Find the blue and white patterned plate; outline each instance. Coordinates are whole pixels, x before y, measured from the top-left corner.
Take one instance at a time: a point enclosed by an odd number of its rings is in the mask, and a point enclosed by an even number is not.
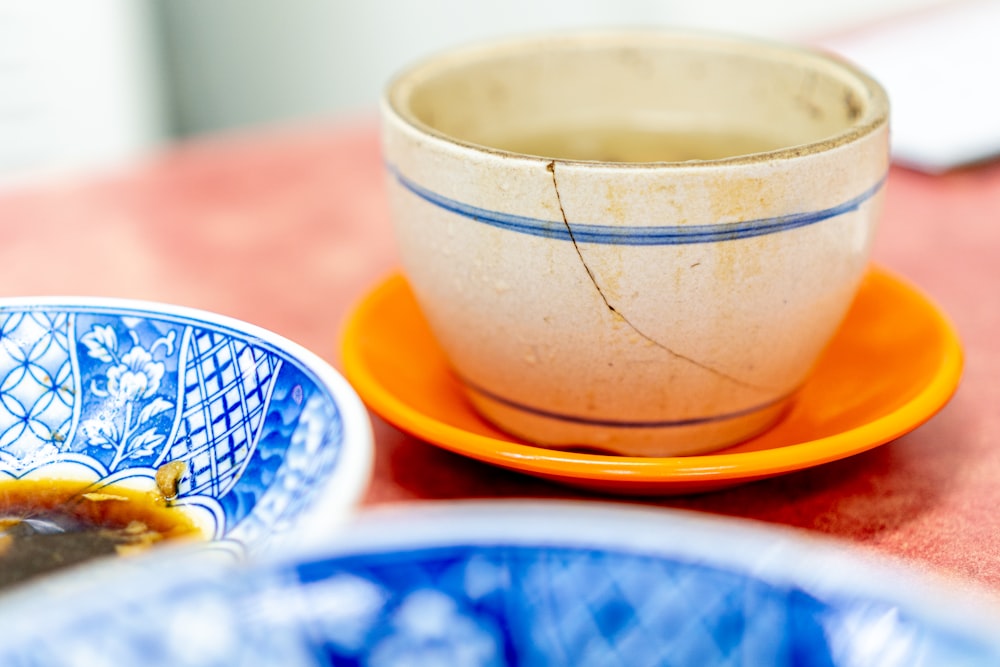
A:
[[[233,551],[261,551],[295,528],[296,539],[319,534],[345,517],[358,500],[369,479],[373,446],[368,416],[356,394],[331,366],[300,346],[260,328],[208,312],[120,299],[0,299],[0,478],[61,478],[90,483],[90,491],[111,484],[154,491],[156,469],[175,460],[185,463],[176,501],[217,545]]]
[[[139,665],[158,667],[365,665],[382,666],[440,665],[817,666],[994,666],[1000,663],[999,617],[994,601],[932,581],[834,544],[795,532],[721,517],[622,505],[507,501],[439,504],[367,512],[324,548],[234,566],[185,556],[124,560],[117,567],[91,568],[89,578],[56,577],[0,598],[0,665]]]

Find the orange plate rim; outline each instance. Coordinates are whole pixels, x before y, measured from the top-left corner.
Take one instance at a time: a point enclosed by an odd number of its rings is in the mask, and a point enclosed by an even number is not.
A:
[[[589,482],[608,482],[619,486],[730,483],[788,473],[851,456],[886,443],[918,427],[939,411],[955,393],[962,373],[963,354],[958,332],[945,314],[913,285],[880,267],[872,266],[868,277],[890,283],[918,298],[923,306],[922,313],[940,334],[939,362],[933,374],[925,378],[925,383],[907,402],[880,417],[843,432],[812,440],[761,450],[672,457],[631,457],[568,452],[533,446],[508,435],[508,440],[470,432],[427,416],[391,392],[365,363],[361,344],[377,312],[402,294],[408,285],[400,273],[390,274],[365,294],[347,318],[341,337],[341,358],[346,376],[369,408],[397,428],[431,444],[488,463],[534,475]]]

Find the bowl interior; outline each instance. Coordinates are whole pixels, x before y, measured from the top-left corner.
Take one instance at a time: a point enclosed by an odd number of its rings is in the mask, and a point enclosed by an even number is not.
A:
[[[151,492],[160,491],[155,476],[166,464],[180,465],[173,503],[192,517],[207,537],[256,549],[279,527],[291,523],[316,499],[340,462],[357,418],[331,385],[332,370],[293,344],[263,330],[207,313],[136,303],[55,301],[43,303],[11,302],[0,304],[0,480],[45,479],[79,481],[81,491],[95,491],[110,485]]]
[[[716,36],[646,31],[562,35],[469,47],[427,60],[400,76],[389,88],[387,99],[392,108],[409,122],[462,143],[548,158],[613,162],[676,162],[724,159],[828,141],[868,125],[886,114],[884,95],[878,85],[847,64],[802,49]]]

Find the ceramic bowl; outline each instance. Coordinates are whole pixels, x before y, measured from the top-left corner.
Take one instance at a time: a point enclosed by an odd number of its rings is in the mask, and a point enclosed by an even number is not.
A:
[[[78,481],[91,492],[109,486],[156,491],[155,473],[166,463],[183,462],[183,472],[177,484],[174,504],[194,520],[214,547],[240,552],[263,551],[287,539],[306,540],[323,533],[349,514],[369,480],[373,443],[367,414],[353,390],[326,362],[293,342],[251,325],[206,312],[126,299],[0,299],[0,479],[54,479]]]
[[[746,440],[776,424],[787,413],[847,313],[869,264],[889,163],[888,99],[879,84],[849,64],[819,52],[743,38],[653,29],[562,33],[477,43],[417,62],[390,82],[381,105],[387,192],[403,272],[468,401],[484,418],[515,437],[552,449],[656,458],[706,453]]]
[[[56,580],[0,599],[0,627],[5,628],[0,663],[24,665],[131,664],[178,667],[298,665],[765,665],[884,666],[1000,664],[997,610],[990,601],[852,551],[845,546],[760,524],[676,511],[605,504],[514,502],[425,505],[368,512],[323,549],[234,566],[207,566],[195,559],[135,559],[116,569],[95,569],[89,580]]]

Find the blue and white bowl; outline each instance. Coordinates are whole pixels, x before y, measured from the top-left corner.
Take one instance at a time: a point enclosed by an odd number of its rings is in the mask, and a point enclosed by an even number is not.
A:
[[[158,667],[366,665],[381,666],[440,665],[475,666],[517,665],[828,666],[994,666],[1000,663],[999,616],[994,601],[913,574],[840,545],[789,530],[706,515],[620,505],[511,501],[446,504],[368,511],[322,549],[235,565],[184,558],[125,559],[116,567],[91,568],[89,578],[53,578],[0,599],[0,665],[144,665]]]
[[[0,299],[0,478],[60,478],[91,483],[91,490],[110,484],[153,491],[158,467],[175,460],[186,463],[175,504],[196,521],[213,545],[237,552],[259,552],[293,534],[297,541],[321,534],[349,514],[369,480],[373,445],[368,415],[356,394],[331,366],[306,349],[263,329],[207,312],[136,301],[90,298]]]

